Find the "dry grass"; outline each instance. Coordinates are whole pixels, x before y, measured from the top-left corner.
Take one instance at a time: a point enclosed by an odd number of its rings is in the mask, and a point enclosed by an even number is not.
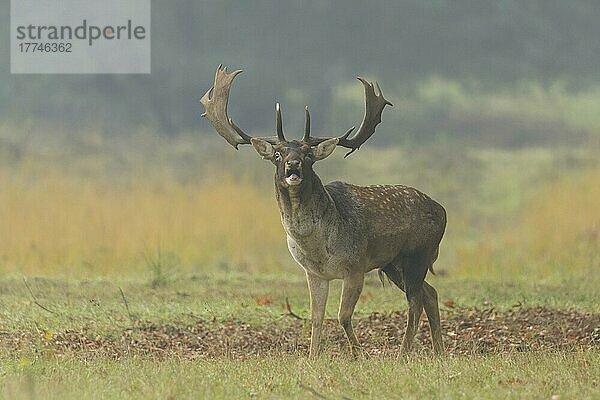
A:
[[[460,258],[463,262],[458,270],[465,274],[487,274],[509,276],[524,274],[534,277],[542,277],[552,275],[564,277],[589,274],[591,278],[598,269],[600,246],[600,209],[597,205],[600,194],[600,186],[593,184],[600,181],[600,170],[593,169],[563,178],[538,189],[521,211],[519,217],[507,222],[499,229],[492,227],[489,232],[485,232],[477,245],[460,251]]]
[[[220,181],[186,185],[164,182],[153,184],[140,183],[124,188],[101,182],[66,176],[55,172],[47,172],[40,176],[29,176],[24,173],[5,173],[0,173],[0,238],[0,258],[3,271],[42,274],[89,272],[104,274],[120,272],[139,272],[140,268],[158,262],[168,263],[169,267],[185,268],[213,266],[228,267],[222,263],[232,263],[244,270],[259,269],[265,271],[276,269],[285,251],[277,210],[273,200],[259,193],[252,184],[225,178]]]
[[[57,273],[82,273],[105,274],[139,272],[145,268],[157,268],[181,270],[233,269],[244,271],[280,271],[285,263],[291,262],[287,253],[276,205],[271,193],[247,180],[235,181],[231,177],[197,183],[182,184],[166,179],[151,183],[141,182],[126,186],[76,177],[53,171],[35,175],[13,171],[0,173],[0,186],[4,188],[0,193],[0,253],[1,267],[3,271],[51,275]],[[567,267],[571,271],[587,272],[597,268],[600,242],[600,209],[595,205],[600,195],[600,187],[589,183],[600,181],[600,171],[593,170],[560,180],[538,190],[515,220],[483,231],[477,243],[443,251],[456,254],[452,257],[452,265],[443,265],[456,273],[466,275],[518,273],[526,268],[529,273],[547,275]]]
[[[249,149],[236,152],[219,142],[189,136],[167,139],[155,133],[142,131],[116,140],[91,131],[85,135],[57,131],[52,137],[20,127],[0,126],[0,271],[51,276],[58,274],[81,276],[154,274],[158,282],[170,273],[207,271],[282,272],[293,262],[287,250],[270,179],[272,168]],[[358,183],[403,183],[418,187],[447,206],[450,222],[436,270],[460,276],[499,276],[531,274],[537,276],[559,275],[565,271],[586,274],[598,268],[600,209],[596,205],[599,195],[600,167],[593,147],[564,149],[540,148],[499,151],[495,149],[462,149],[442,145],[423,148],[367,148],[349,162],[338,153],[317,168],[324,181],[339,179]]]

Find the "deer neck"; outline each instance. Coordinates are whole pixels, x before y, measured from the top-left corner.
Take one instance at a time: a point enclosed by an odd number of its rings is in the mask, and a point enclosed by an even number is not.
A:
[[[332,199],[325,189],[320,179],[314,171],[310,171],[310,176],[304,177],[305,181],[300,185],[296,187],[285,187],[280,184],[276,177],[276,196],[280,211],[282,222],[287,234],[297,239],[314,234],[325,226],[324,222],[335,216],[336,210],[335,205]]]

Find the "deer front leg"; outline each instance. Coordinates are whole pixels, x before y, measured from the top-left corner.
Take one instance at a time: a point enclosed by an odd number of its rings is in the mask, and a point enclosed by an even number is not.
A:
[[[343,282],[343,286],[338,317],[339,322],[343,328],[347,337],[352,355],[356,357],[360,348],[360,345],[354,333],[351,319],[357,302],[363,289],[364,281],[364,275],[362,272],[348,276]]]
[[[311,324],[311,329],[310,358],[315,359],[319,352],[319,348],[321,337],[322,326],[324,317],[329,288],[329,281],[320,278],[307,272],[307,279],[310,295],[310,304],[312,317]]]

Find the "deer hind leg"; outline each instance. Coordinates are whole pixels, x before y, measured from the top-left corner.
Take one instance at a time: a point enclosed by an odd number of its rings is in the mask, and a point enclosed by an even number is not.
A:
[[[405,291],[409,306],[406,331],[403,339],[401,353],[405,354],[409,353],[412,349],[414,338],[417,332],[421,315],[423,311],[423,294],[422,281],[420,284],[411,279],[407,279],[406,273],[404,273]]]
[[[425,296],[423,286],[424,280],[428,267],[425,261],[424,253],[419,252],[415,254],[401,254],[391,263],[382,268],[383,271],[393,283],[406,293],[409,306],[406,331],[402,344],[402,348],[401,352],[405,354],[411,351],[415,336],[417,332],[422,312],[424,307],[424,303],[430,300]]]
[[[404,292],[405,291],[404,286],[401,267],[397,267],[393,264],[389,264],[380,269],[390,280],[399,288]]]
[[[351,352],[354,357],[356,357],[360,349],[360,345],[355,335],[353,328],[351,319],[357,302],[363,289],[364,281],[364,273],[358,273],[349,276],[344,279],[338,316],[339,323],[343,328],[347,337]]]
[[[443,351],[440,316],[439,312],[437,291],[423,279],[422,288],[423,293],[422,298],[423,305],[429,322],[431,332],[434,351],[437,354],[441,354]],[[403,291],[406,292],[403,276],[403,270],[401,266],[396,266],[392,264],[389,264],[382,268],[382,270],[391,281],[399,288]],[[419,318],[416,319],[418,327],[418,322],[421,314],[419,311]],[[407,334],[408,336],[409,331],[407,322]],[[411,312],[409,308],[409,318],[410,320]],[[406,335],[405,337],[405,342],[407,339]]]
[[[329,281],[317,277],[317,276],[307,273],[307,280],[310,296],[310,302],[312,318],[311,319],[311,333],[310,354],[310,358],[314,359],[318,356],[321,337],[322,327],[327,299],[329,290]]]
[[[436,290],[424,280],[423,284],[424,300],[424,307],[426,312],[430,327],[434,352],[437,354],[442,354],[444,350],[442,338],[440,316],[438,302],[438,295]]]
[[[429,322],[434,352],[439,355],[444,351],[442,338],[440,317],[437,291],[428,282],[424,281],[423,283],[424,301],[424,307]],[[438,256],[439,252],[439,247],[436,246],[430,254],[427,264],[429,270],[433,271],[432,267]]]

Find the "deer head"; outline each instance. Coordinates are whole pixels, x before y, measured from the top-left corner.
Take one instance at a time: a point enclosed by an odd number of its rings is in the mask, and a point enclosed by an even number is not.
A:
[[[276,168],[276,180],[277,184],[284,188],[292,189],[299,188],[306,183],[306,179],[312,179],[312,169],[314,162],[324,159],[330,155],[334,150],[339,141],[337,138],[331,138],[311,146],[310,142],[304,140],[300,141],[296,140],[287,141],[284,136],[282,129],[282,120],[280,107],[278,103],[276,105],[276,116],[277,136],[282,139],[273,144],[266,140],[259,138],[251,138],[250,141],[254,148],[261,157],[272,162]],[[310,115],[307,106],[305,112],[306,123],[305,124],[305,138],[310,136]]]
[[[200,100],[206,111],[201,115],[208,119],[218,133],[229,143],[237,149],[239,144],[251,144],[261,157],[272,162],[276,167],[276,181],[285,188],[299,187],[305,183],[307,178],[312,177],[312,167],[315,162],[326,158],[332,153],[336,146],[341,146],[350,149],[346,157],[355,151],[374,134],[376,126],[381,122],[381,114],[386,105],[393,105],[385,99],[377,82],[372,83],[360,77],[356,78],[364,85],[365,95],[365,113],[361,124],[356,134],[349,138],[355,128],[348,129],[345,134],[338,138],[317,138],[311,136],[310,127],[310,114],[306,106],[305,111],[305,127],[304,134],[301,140],[287,140],[284,136],[281,109],[279,103],[276,104],[276,136],[259,138],[249,136],[240,129],[227,114],[227,107],[231,85],[236,76],[243,71],[237,70],[228,74],[226,69],[220,64],[216,71],[214,84]]]

